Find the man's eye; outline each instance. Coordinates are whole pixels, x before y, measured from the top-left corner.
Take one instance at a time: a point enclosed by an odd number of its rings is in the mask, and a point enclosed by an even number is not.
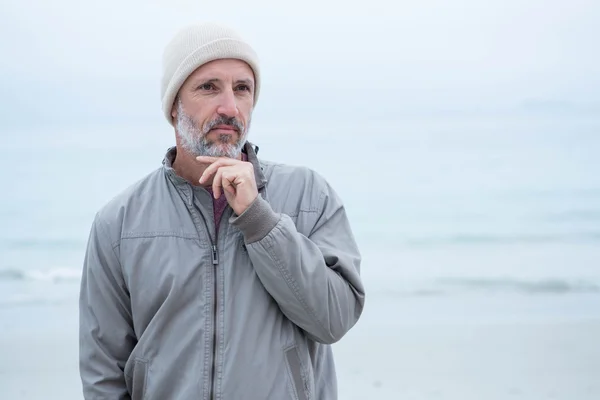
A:
[[[214,90],[214,85],[211,83],[204,83],[206,84],[201,84],[198,88],[198,89],[203,90]]]
[[[249,86],[245,85],[239,85],[237,88],[238,91],[248,91],[250,90]]]

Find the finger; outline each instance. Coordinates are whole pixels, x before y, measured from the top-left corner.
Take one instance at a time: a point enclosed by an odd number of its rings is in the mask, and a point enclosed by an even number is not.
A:
[[[207,167],[201,176],[199,181],[201,185],[202,184],[209,180],[217,171],[222,165],[217,161],[212,164],[208,167]]]
[[[199,163],[204,164],[212,164],[218,162],[223,162],[225,166],[226,165],[233,165],[241,163],[242,161],[240,160],[228,157],[217,157],[203,156],[199,156],[195,158]]]
[[[219,160],[221,158],[217,157],[203,156],[199,156],[195,159],[201,163],[206,164],[211,164]]]
[[[236,192],[236,191],[234,183],[237,177],[237,175],[234,171],[225,169],[223,172],[221,181],[222,183],[223,190],[235,196]]]
[[[216,160],[206,168],[202,175],[200,179],[201,184],[209,180],[212,175],[216,172],[216,170],[222,167],[238,165],[241,161],[223,157],[224,158],[206,157],[197,157],[197,159],[209,159]]]
[[[220,197],[221,193],[223,170],[223,168],[220,168],[216,173],[214,178],[213,181],[212,187],[213,193],[214,198],[217,199]]]

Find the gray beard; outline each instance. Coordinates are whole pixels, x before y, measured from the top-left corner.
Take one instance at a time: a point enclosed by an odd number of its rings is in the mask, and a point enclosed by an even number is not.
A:
[[[248,123],[248,127],[244,127],[242,123],[235,118],[220,117],[207,123],[200,129],[191,116],[187,115],[184,110],[180,100],[178,100],[177,111],[176,131],[183,148],[192,155],[196,157],[201,156],[239,158],[245,144],[250,121]],[[236,127],[240,136],[237,141],[233,143],[229,143],[230,135],[220,135],[216,141],[211,141],[207,139],[207,135],[216,125],[227,124]]]

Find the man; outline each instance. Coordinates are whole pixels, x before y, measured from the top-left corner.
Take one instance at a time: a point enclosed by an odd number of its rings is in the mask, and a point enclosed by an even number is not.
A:
[[[175,130],[176,146],[168,150],[162,166],[110,201],[95,215],[84,262],[80,299],[80,369],[85,399],[143,399],[148,400],[227,399],[337,399],[336,377],[330,344],[338,341],[355,325],[363,310],[365,295],[359,272],[361,259],[341,200],[327,182],[311,169],[271,163],[257,158],[257,148],[246,141],[252,112],[258,98],[261,81],[257,57],[253,49],[229,28],[210,23],[188,27],[175,36],[165,49],[162,88],[163,113]]]

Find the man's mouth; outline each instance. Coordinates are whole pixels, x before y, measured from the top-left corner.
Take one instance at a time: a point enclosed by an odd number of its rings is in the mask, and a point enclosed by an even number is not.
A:
[[[218,125],[214,127],[210,130],[216,130],[225,131],[233,133],[233,132],[237,132],[237,128],[235,126],[229,125]]]

